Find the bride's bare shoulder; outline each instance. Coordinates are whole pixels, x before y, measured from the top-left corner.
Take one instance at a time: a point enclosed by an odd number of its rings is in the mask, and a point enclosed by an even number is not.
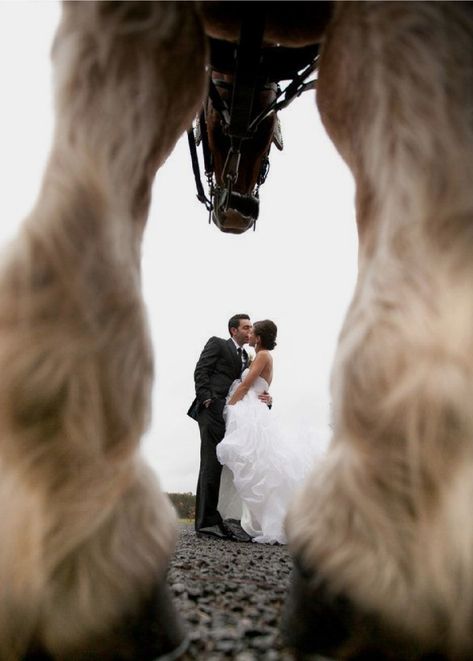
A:
[[[272,360],[271,352],[265,349],[261,349],[257,352],[256,357],[261,361],[265,361]]]
[[[272,365],[273,359],[270,351],[268,350],[263,350],[263,349],[258,352],[257,356],[262,364],[268,365]]]

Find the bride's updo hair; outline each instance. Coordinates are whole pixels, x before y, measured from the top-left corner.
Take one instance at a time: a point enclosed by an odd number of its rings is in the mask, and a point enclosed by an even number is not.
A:
[[[253,328],[254,335],[259,337],[261,341],[261,348],[268,350],[272,350],[276,346],[277,328],[276,324],[270,320],[262,320],[254,323]]]

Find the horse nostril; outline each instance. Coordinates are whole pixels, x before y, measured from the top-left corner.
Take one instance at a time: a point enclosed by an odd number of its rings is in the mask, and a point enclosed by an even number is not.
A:
[[[231,192],[228,208],[239,212],[241,215],[257,220],[259,213],[259,199],[251,195],[244,195],[236,192]]]
[[[237,234],[241,234],[254,226],[259,214],[259,200],[256,196],[242,194],[235,192],[229,193],[228,189],[219,189],[214,199],[214,210],[212,214],[212,220],[222,232]]]

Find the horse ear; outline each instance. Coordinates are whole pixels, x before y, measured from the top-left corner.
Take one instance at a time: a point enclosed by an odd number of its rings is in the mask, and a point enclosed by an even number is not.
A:
[[[275,145],[278,150],[281,151],[283,150],[283,140],[281,128],[281,124],[278,116],[276,115],[275,129],[274,130],[272,141]]]

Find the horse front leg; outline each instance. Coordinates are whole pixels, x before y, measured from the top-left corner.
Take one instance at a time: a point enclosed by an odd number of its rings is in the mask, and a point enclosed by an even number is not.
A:
[[[334,438],[325,460],[316,468],[287,518],[288,535],[297,568],[286,613],[285,628],[288,642],[307,653],[316,651],[342,658],[428,658],[472,659],[473,573],[473,419],[471,401],[473,387],[473,133],[471,120],[473,108],[473,17],[470,3],[359,3],[339,3],[321,55],[318,102],[327,131],[353,171],[357,188],[357,218],[360,240],[359,273],[355,294],[341,334],[332,379]]]
[[[140,247],[154,175],[201,103],[205,82],[205,40],[199,17],[192,2],[66,2],[53,49],[56,97],[56,124],[54,142],[38,202],[2,261],[0,283],[0,497],[3,505],[0,520],[0,658],[11,661],[41,654],[61,661],[88,659],[133,661],[159,658],[182,645],[183,632],[164,590],[166,567],[175,542],[175,514],[152,474],[138,455],[138,443],[149,421],[153,364],[140,281]]]

